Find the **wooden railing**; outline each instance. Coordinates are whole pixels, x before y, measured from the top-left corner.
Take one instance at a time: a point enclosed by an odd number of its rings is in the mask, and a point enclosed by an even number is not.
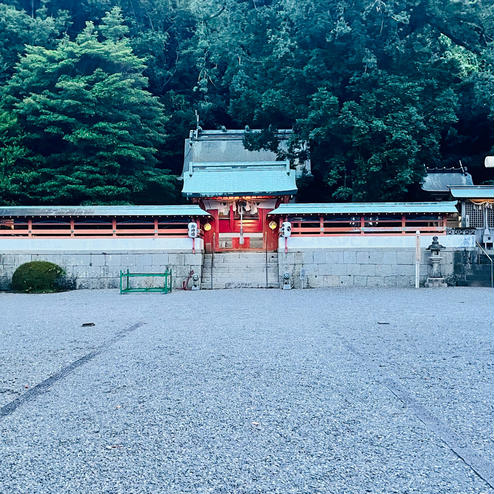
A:
[[[87,222],[79,223],[74,220],[63,222],[37,222],[32,220],[14,221],[10,223],[3,222],[4,224],[0,226],[0,238],[11,237],[75,238],[106,238],[110,237],[127,238],[149,238],[156,237],[179,238],[188,237],[187,223],[172,223],[158,221],[137,223],[133,224],[119,222],[115,219],[108,222]]]
[[[444,234],[446,230],[446,218],[428,220],[408,218],[379,220],[375,219],[371,220],[366,217],[355,218],[350,221],[335,220],[331,220],[321,217],[319,221],[311,219],[305,219],[300,221],[287,219],[292,225],[292,235],[297,236],[331,236],[354,235],[414,235],[418,229],[422,235],[431,235]]]

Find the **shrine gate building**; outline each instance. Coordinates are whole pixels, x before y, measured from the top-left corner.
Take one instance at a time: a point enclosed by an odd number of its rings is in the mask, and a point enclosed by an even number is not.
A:
[[[296,179],[306,172],[310,172],[310,163],[297,163],[293,168],[288,161],[278,161],[275,153],[270,151],[252,151],[245,149],[243,141],[245,131],[239,130],[199,131],[192,131],[185,143],[183,178],[183,194],[194,203],[198,204],[212,216],[204,231],[204,241],[206,252],[236,250],[276,250],[278,243],[278,227],[268,217],[269,213],[281,204],[288,202],[297,192]],[[291,134],[291,130],[280,130],[277,135],[283,147]]]

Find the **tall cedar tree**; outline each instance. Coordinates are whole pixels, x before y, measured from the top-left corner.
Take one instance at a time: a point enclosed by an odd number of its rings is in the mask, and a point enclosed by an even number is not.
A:
[[[5,90],[4,105],[11,112],[12,122],[20,128],[22,143],[30,152],[24,158],[20,150],[17,166],[7,171],[3,183],[4,200],[25,203],[69,204],[94,203],[131,202],[136,195],[142,194],[150,183],[167,186],[169,176],[155,169],[157,148],[163,140],[163,130],[166,120],[162,105],[146,89],[148,82],[142,73],[145,68],[143,60],[134,55],[127,36],[128,29],[123,22],[120,8],[114,7],[102,20],[98,31],[90,21],[74,41],[64,37],[54,49],[37,46],[28,46]]]

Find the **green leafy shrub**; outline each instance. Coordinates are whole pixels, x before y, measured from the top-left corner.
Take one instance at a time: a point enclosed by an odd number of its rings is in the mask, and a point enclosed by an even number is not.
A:
[[[53,263],[45,261],[34,261],[23,264],[17,268],[12,277],[12,289],[16,291],[34,293],[38,293],[59,291],[72,288],[66,277],[63,269],[59,266]]]

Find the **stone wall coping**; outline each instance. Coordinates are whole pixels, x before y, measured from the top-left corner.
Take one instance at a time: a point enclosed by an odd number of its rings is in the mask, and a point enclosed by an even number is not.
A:
[[[328,250],[349,249],[415,249],[416,241],[416,235],[393,235],[363,236],[334,236],[330,237],[320,236],[309,237],[297,236],[288,237],[288,251],[294,251],[310,249],[324,249]],[[475,249],[475,235],[438,235],[439,243],[447,248],[454,249]],[[420,244],[421,248],[427,248],[432,242],[432,235],[424,235],[420,237]],[[278,247],[279,252],[284,252],[285,248],[285,239],[280,237]]]
[[[170,251],[191,253],[193,243],[191,238],[166,238],[160,237],[158,238],[12,238],[0,239],[0,252],[5,253],[80,253],[85,252],[89,253],[144,252],[165,252]],[[203,249],[203,240],[199,238],[195,242],[195,247],[198,252]]]

